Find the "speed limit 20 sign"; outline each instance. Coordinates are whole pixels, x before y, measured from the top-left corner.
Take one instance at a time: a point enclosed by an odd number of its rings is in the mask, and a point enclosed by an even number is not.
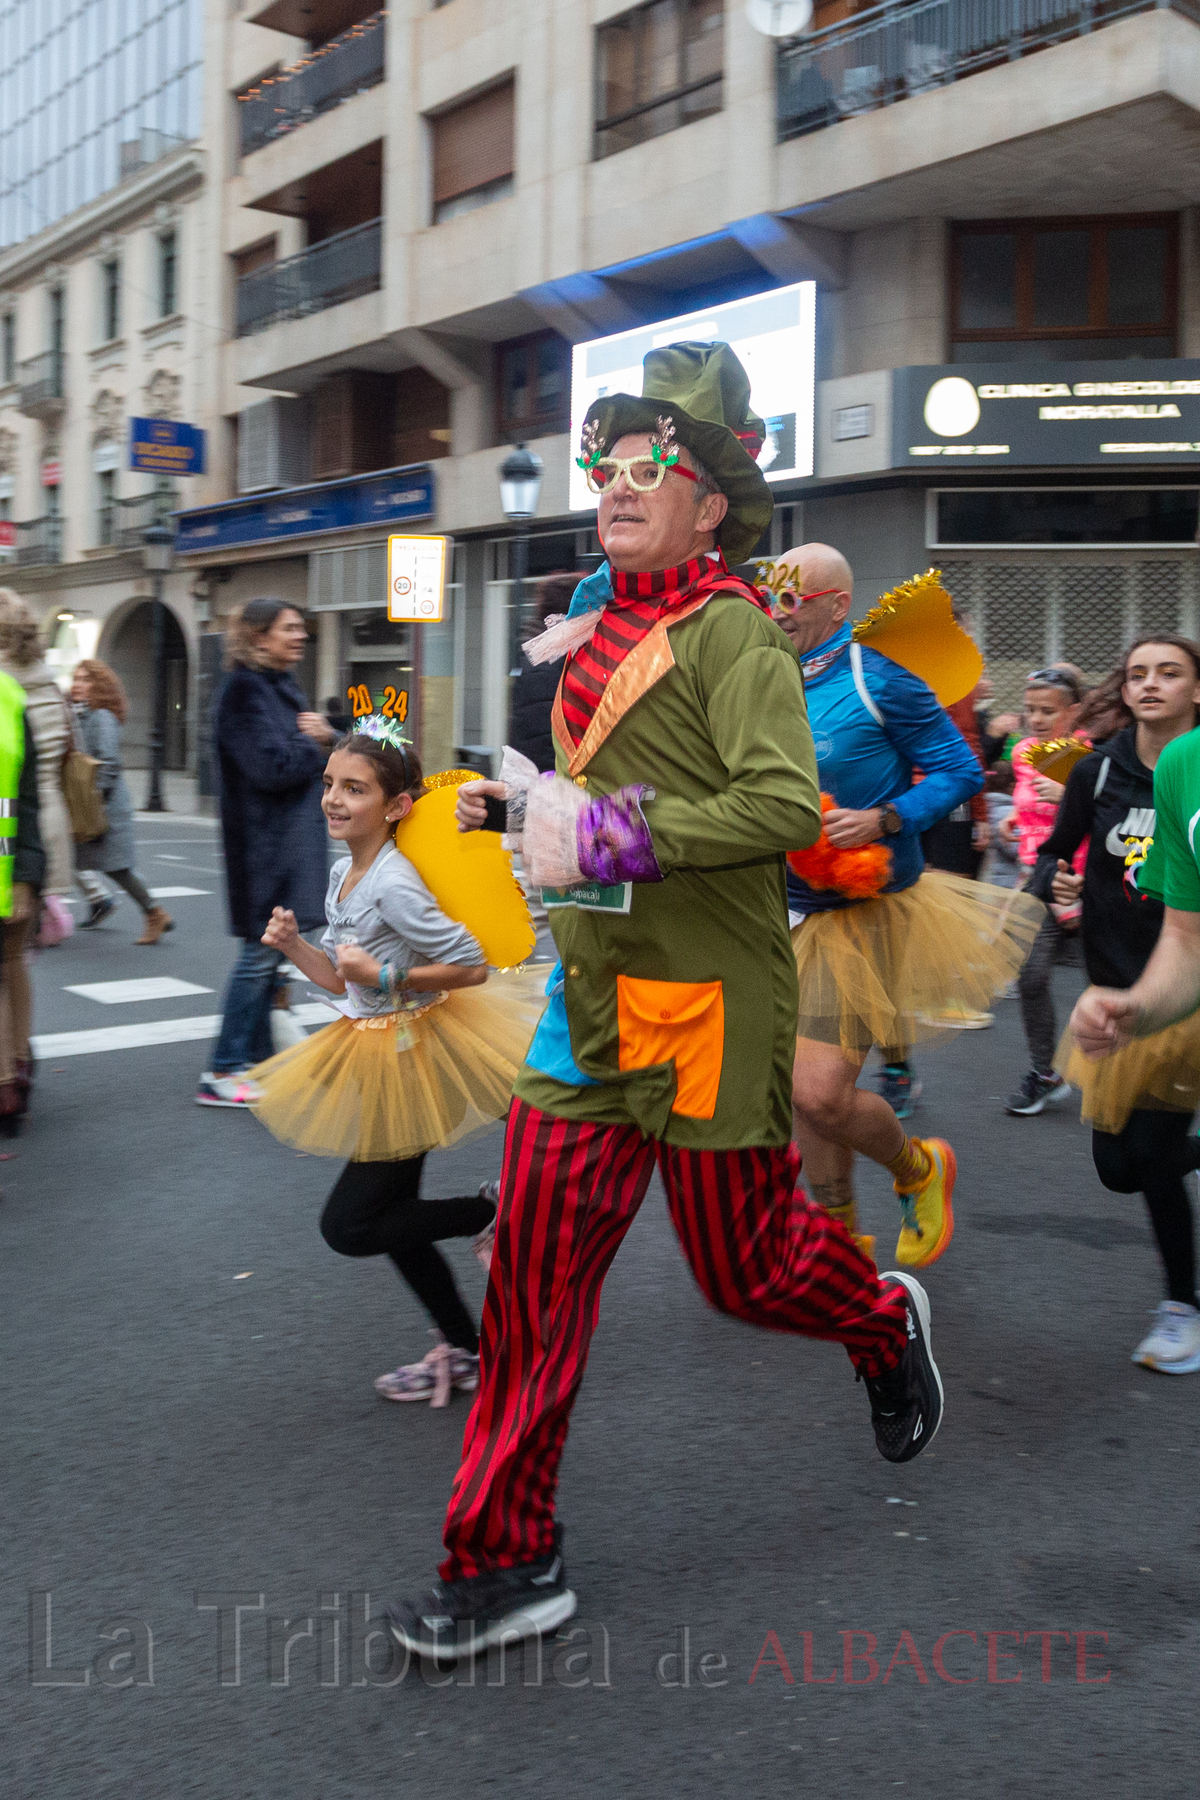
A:
[[[395,535],[388,538],[388,616],[390,621],[435,623],[444,618],[446,564],[449,539],[440,536]]]

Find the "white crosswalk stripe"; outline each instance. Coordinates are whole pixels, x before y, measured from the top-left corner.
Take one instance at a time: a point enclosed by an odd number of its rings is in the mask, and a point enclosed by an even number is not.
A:
[[[211,988],[173,977],[143,977],[121,980],[68,986],[63,990],[105,1005],[135,1003],[212,992]]]
[[[221,1014],[48,1034],[32,1038],[33,1056],[42,1062],[92,1054],[213,1038],[220,1030]],[[329,1007],[317,1002],[292,1007],[292,1017],[301,1024],[308,1026],[328,1023],[335,1016]]]

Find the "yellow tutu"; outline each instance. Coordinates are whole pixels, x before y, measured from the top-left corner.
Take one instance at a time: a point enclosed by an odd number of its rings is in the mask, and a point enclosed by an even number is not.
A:
[[[493,973],[485,985],[431,996],[415,1006],[368,1019],[340,1018],[252,1070],[249,1077],[262,1092],[253,1110],[278,1140],[309,1153],[373,1162],[409,1157],[452,1144],[506,1114],[514,1082],[543,1009],[549,964]]]
[[[1200,1013],[1151,1036],[1136,1040],[1100,1062],[1087,1059],[1079,1049],[1069,1028],[1062,1037],[1055,1058],[1055,1068],[1081,1092],[1081,1118],[1102,1132],[1120,1133],[1134,1108],[1193,1112],[1200,1104]]]
[[[798,1036],[840,1046],[849,1054],[864,1054],[873,1046],[904,1047],[954,1028],[955,1020],[981,1011],[1020,971],[1045,914],[1042,904],[1028,895],[936,871],[926,871],[914,886],[899,893],[808,916],[792,933],[799,978]]]

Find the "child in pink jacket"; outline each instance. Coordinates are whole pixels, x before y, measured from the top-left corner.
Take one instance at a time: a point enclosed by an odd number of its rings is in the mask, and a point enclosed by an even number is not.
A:
[[[1035,671],[1027,681],[1023,713],[1030,733],[1013,748],[1014,804],[1012,813],[998,829],[1009,842],[1018,842],[1018,858],[1024,868],[1033,869],[1040,847],[1053,828],[1064,786],[1039,774],[1023,754],[1031,746],[1071,735],[1083,697],[1082,682],[1068,668],[1048,668]],[[1053,907],[1048,913],[1017,983],[1031,1063],[1030,1071],[1005,1105],[1011,1115],[1028,1116],[1040,1113],[1046,1105],[1068,1099],[1072,1089],[1052,1067],[1057,1028],[1051,985],[1055,964],[1073,961],[1080,907]],[[1072,861],[1076,872],[1082,873],[1088,849],[1085,841]]]

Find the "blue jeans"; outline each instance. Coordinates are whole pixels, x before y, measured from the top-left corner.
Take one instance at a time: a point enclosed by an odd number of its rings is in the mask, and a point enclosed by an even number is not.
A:
[[[281,951],[269,948],[256,939],[243,940],[242,949],[231,973],[225,996],[222,1028],[213,1054],[212,1071],[217,1076],[240,1072],[268,1058],[273,1052],[270,1028],[270,1011],[278,984],[277,972],[285,959]]]

